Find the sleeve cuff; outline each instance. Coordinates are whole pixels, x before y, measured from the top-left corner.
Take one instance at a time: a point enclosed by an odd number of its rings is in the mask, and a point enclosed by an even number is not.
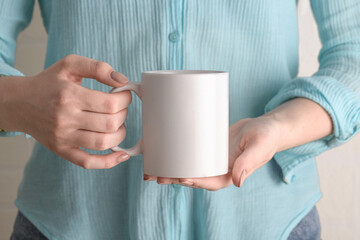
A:
[[[321,106],[328,112],[332,119],[333,125],[333,133],[325,138],[283,151],[275,154],[274,158],[282,170],[283,176],[283,180],[287,183],[292,183],[297,166],[308,159],[312,159],[328,149],[335,147],[347,141],[355,135],[360,129],[360,98],[352,91],[344,85],[333,78],[322,76],[315,76],[306,78],[298,78],[290,82],[280,89],[280,90],[270,101],[265,107],[265,112],[268,112],[285,102],[294,98],[300,97],[309,99],[317,103]]]
[[[1,131],[0,133],[0,137],[6,137],[17,136],[23,134],[22,132],[15,132]]]
[[[11,66],[7,64],[0,62],[0,74],[10,76],[24,76],[24,74],[18,70]]]

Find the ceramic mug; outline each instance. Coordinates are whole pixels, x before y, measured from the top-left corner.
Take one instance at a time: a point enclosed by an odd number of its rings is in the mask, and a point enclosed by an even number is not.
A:
[[[209,177],[228,173],[229,106],[228,83],[229,73],[221,71],[187,70],[162,70],[142,72],[142,82],[130,82],[125,86],[112,89],[111,93],[127,90],[133,90],[142,101],[142,139],[132,148],[124,149],[117,146],[110,150],[116,151],[126,151],[131,157],[143,153],[143,168],[144,174],[161,177],[180,178]]]

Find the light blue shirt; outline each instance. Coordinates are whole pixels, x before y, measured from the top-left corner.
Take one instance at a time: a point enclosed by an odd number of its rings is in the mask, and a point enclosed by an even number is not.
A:
[[[103,170],[85,170],[59,157],[37,142],[31,157],[26,167],[16,203],[21,212],[42,232],[50,239],[200,239],[267,239],[285,239],[300,220],[306,215],[321,196],[314,157],[326,150],[347,141],[359,130],[360,124],[360,2],[356,0],[312,0],[311,4],[318,26],[323,46],[319,58],[320,70],[313,77],[297,78],[298,66],[298,38],[296,0],[155,0],[151,1],[139,0],[39,0],[45,27],[48,34],[48,47],[45,68],[69,54],[77,54],[107,62],[124,74],[132,81],[140,81],[142,71],[166,69],[199,69],[228,71],[230,75],[230,124],[246,117],[256,117],[292,98],[301,97],[312,99],[326,109],[333,119],[334,133],[326,138],[276,154],[271,161],[251,175],[240,189],[233,186],[214,192],[175,185],[159,185],[154,182],[143,182],[142,157],[135,157],[111,169]],[[13,75],[23,75],[13,67],[16,36],[28,25],[32,15],[34,0],[0,0],[0,74]],[[134,145],[141,135],[141,102],[134,97],[127,120],[127,139],[120,145],[127,147]],[[111,88],[93,80],[84,80],[83,86],[101,91],[108,92]],[[8,132],[0,135],[7,136],[21,134]]]

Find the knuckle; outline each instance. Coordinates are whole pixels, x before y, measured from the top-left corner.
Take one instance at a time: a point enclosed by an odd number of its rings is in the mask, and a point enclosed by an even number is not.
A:
[[[55,107],[61,107],[65,105],[71,101],[71,97],[69,93],[71,90],[69,85],[67,84],[65,84],[61,86],[59,90],[55,95],[53,100]]]
[[[111,117],[107,119],[105,124],[106,130],[106,131],[111,132],[115,132],[119,129],[120,125],[119,126],[119,121],[118,119],[114,117]]]
[[[261,145],[263,144],[266,137],[267,137],[266,135],[258,134],[256,135],[255,136],[252,141],[254,145],[255,144],[257,145]]]
[[[126,137],[126,128],[125,127],[121,127],[120,131],[121,137],[121,141],[123,141]]]
[[[98,138],[97,139],[95,142],[95,150],[98,150],[103,151],[109,148],[108,144],[107,143],[107,139],[105,134],[104,136],[102,136]]]
[[[121,110],[119,113],[118,119],[122,122],[120,123],[124,123],[128,113],[128,108],[124,108],[126,109]]]
[[[84,160],[80,161],[80,162],[79,166],[85,169],[91,169],[91,166],[90,161]]]
[[[109,72],[112,68],[108,63],[100,61],[95,61],[94,64],[94,71],[99,74],[102,75],[109,73]]]
[[[103,105],[105,106],[103,106],[106,112],[111,113],[116,113],[118,110],[117,103],[118,102],[114,100],[116,99],[111,98],[107,98],[109,99],[104,100]]]
[[[57,107],[61,107],[67,104],[68,100],[67,94],[63,91],[62,91],[55,97],[54,101],[54,105]]]
[[[127,106],[131,104],[132,100],[132,95],[130,91],[126,91],[122,92],[122,93],[124,97],[124,100]]]
[[[104,169],[108,169],[114,167],[114,165],[112,161],[109,160],[111,159],[107,159],[103,161],[104,163],[103,169],[104,167]]]
[[[74,61],[74,59],[78,56],[74,54],[70,54],[66,56],[62,59],[61,64],[62,62],[62,67],[65,68],[69,67]]]

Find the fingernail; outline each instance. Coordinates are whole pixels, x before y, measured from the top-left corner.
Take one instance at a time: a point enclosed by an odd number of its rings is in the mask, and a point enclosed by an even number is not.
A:
[[[118,156],[117,160],[118,162],[122,162],[130,158],[130,157],[127,153],[123,153],[125,154],[120,154],[122,155]]]
[[[239,187],[241,187],[245,179],[246,171],[247,170],[243,169],[240,175],[239,184],[238,188]]]
[[[111,72],[111,78],[116,81],[120,83],[128,83],[129,81],[126,76],[116,71],[112,71],[114,72]]]

